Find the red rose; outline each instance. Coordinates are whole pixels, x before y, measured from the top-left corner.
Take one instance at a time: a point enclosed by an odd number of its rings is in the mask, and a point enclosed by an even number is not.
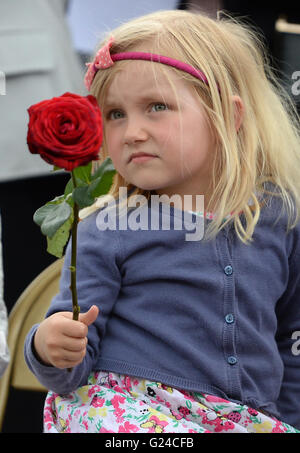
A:
[[[102,121],[101,112],[94,96],[90,95],[84,97],[70,93],[65,93],[62,96],[43,101],[31,106],[28,110],[29,118],[27,141],[30,152],[34,154],[39,154],[47,162],[61,168],[70,171],[79,166],[86,165],[93,160],[97,160],[102,142]]]

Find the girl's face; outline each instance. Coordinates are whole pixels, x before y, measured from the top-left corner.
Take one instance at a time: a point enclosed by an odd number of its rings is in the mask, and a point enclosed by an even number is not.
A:
[[[204,110],[198,97],[189,85],[168,68],[169,76],[176,91],[176,96],[169,81],[160,69],[155,67],[155,74],[150,63],[143,61],[132,61],[125,65],[123,70],[116,75],[108,91],[103,110],[104,122],[104,130],[108,152],[117,171],[124,177],[126,181],[142,189],[155,190],[159,194],[166,194],[170,196],[174,194],[208,195],[214,152],[214,143]]]

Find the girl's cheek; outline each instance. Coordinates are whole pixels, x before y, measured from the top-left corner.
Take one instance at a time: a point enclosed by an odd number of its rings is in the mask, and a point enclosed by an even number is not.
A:
[[[117,144],[116,136],[115,136],[110,132],[106,132],[105,137],[105,141],[108,153],[110,154],[114,153],[113,152],[114,149],[115,151]]]

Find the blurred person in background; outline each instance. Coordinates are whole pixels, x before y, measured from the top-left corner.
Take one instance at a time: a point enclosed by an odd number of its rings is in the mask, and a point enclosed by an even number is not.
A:
[[[9,361],[9,353],[7,345],[7,312],[16,300],[15,294],[7,287],[7,299],[5,295],[5,284],[20,291],[32,277],[30,275],[26,281],[26,267],[21,255],[26,255],[26,247],[18,244],[18,238],[23,235],[18,233],[17,225],[23,224],[23,233],[31,247],[35,249],[31,234],[25,230],[26,216],[22,211],[29,211],[29,231],[33,228],[30,196],[34,191],[30,185],[31,177],[49,174],[49,166],[40,159],[37,159],[27,151],[26,136],[28,120],[27,108],[34,103],[61,94],[66,91],[84,91],[82,80],[83,75],[79,60],[73,48],[65,18],[68,0],[11,0],[0,2],[0,68],[1,74],[0,117],[0,206],[1,219],[0,230],[3,225],[3,260],[2,256],[2,243],[0,243],[0,376],[2,376]],[[30,178],[25,182],[28,188],[28,197],[27,204],[25,198],[27,194],[22,188],[22,184],[15,183],[16,190],[19,194],[19,209],[11,207],[15,202],[12,187],[10,181],[22,180],[22,178]],[[28,270],[28,258],[25,257]],[[54,186],[57,178],[53,177]],[[32,250],[32,258],[36,251]],[[36,247],[38,255],[40,250]],[[40,262],[37,267],[42,267]]]
[[[196,12],[198,11],[207,15],[214,18],[217,17],[217,11],[221,9],[222,9],[222,0],[179,0],[177,6],[178,9],[186,10],[190,10]]]
[[[219,10],[221,19],[223,13],[241,19],[251,26],[255,27],[260,36],[263,40],[267,50],[269,59],[278,76],[281,81],[284,88],[289,94],[295,104],[300,115],[300,92],[299,88],[300,72],[300,10],[299,5],[296,1],[289,0],[279,3],[274,2],[270,3],[258,1],[224,0],[178,0],[178,9],[197,11],[204,13],[211,17],[217,17]]]
[[[274,2],[270,3],[255,1],[226,0],[225,0],[222,0],[223,6],[222,8],[229,13],[234,16],[244,17],[249,20],[261,30],[262,30],[265,37],[266,44],[273,58],[277,58],[277,49],[276,30],[275,25],[279,17],[284,17],[289,23],[300,23],[300,12],[299,3],[294,1],[288,0],[284,2]]]
[[[299,2],[288,0],[284,2],[273,2],[271,3],[255,1],[223,0],[223,9],[233,16],[244,17],[249,22],[258,28],[263,34],[271,63],[277,72],[278,77],[281,81],[283,87],[289,94],[300,115],[300,93],[295,89],[300,69],[300,11]]]
[[[109,30],[132,18],[136,17],[159,10],[167,10],[176,9],[178,5],[178,0],[131,0],[127,2],[123,0],[112,0],[104,6],[103,0],[69,0],[67,19],[69,25],[74,46],[80,57],[86,71],[85,63],[90,60],[100,39]]]
[[[27,152],[26,138],[28,119],[27,108],[36,102],[62,94],[67,91],[74,91],[81,95],[84,91],[82,67],[73,46],[65,16],[69,0],[11,0],[0,2],[0,70],[5,74],[6,84],[6,94],[0,97],[0,181],[29,176],[49,173],[49,165]]]
[[[216,17],[218,11],[222,10],[232,16],[236,16],[240,18],[244,18],[247,22],[251,23],[263,32],[265,38],[265,42],[271,54],[276,54],[276,50],[275,25],[278,18],[283,16],[289,23],[300,23],[300,11],[299,4],[294,1],[288,0],[284,2],[275,2],[269,3],[258,1],[224,0],[178,0],[178,9],[183,9],[197,11],[197,10],[206,13],[210,16]]]
[[[0,210],[2,229],[4,287],[4,298],[8,313],[21,293],[34,277],[52,262],[52,258],[46,253],[44,241],[33,221],[33,215],[36,209],[59,194],[65,186],[68,176],[65,172],[50,172],[48,164],[29,152],[27,146],[27,127],[29,118],[27,110],[30,106],[45,99],[59,96],[68,91],[80,94],[87,94],[83,82],[83,72],[79,57],[74,49],[66,18],[68,0],[11,0],[0,2],[0,71],[5,77],[5,92],[0,97]]]

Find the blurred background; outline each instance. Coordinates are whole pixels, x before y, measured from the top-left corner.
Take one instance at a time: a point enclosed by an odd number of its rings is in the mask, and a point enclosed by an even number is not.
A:
[[[46,252],[46,240],[32,220],[35,210],[64,191],[69,175],[64,172],[51,173],[51,167],[36,155],[31,155],[27,149],[26,140],[28,117],[27,110],[30,105],[62,94],[67,91],[86,95],[83,79],[86,62],[90,61],[98,42],[106,32],[128,19],[158,10],[171,9],[187,9],[201,12],[215,18],[220,10],[241,18],[258,29],[262,35],[274,68],[292,100],[300,107],[300,3],[295,1],[275,2],[265,2],[245,1],[193,0],[189,1],[167,0],[84,0],[0,0],[0,88],[0,205],[2,254],[0,262],[0,342],[3,341],[5,329],[4,315],[9,314],[20,295],[32,280],[56,259]],[[11,389],[9,395],[2,432],[42,432],[42,413],[45,394],[37,392],[23,392]],[[5,346],[0,344],[0,359]]]

